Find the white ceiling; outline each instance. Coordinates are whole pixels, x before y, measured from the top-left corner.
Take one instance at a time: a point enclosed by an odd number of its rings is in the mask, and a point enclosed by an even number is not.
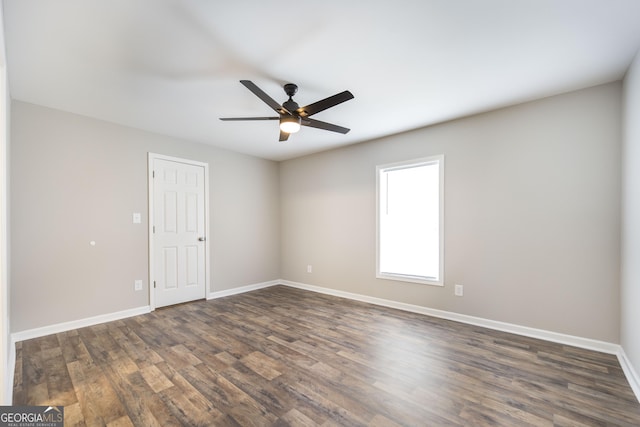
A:
[[[190,0],[3,0],[10,91],[12,98],[184,139],[196,141],[275,160],[281,160],[396,133],[516,103],[621,79],[640,46],[640,0],[476,0],[312,1],[243,0],[231,1]],[[238,82],[241,78],[252,80],[279,103],[287,100],[281,85],[291,81],[300,87],[295,99],[302,106],[348,89],[356,98],[313,117],[353,129],[346,135],[305,127],[286,142],[278,142],[277,122],[221,122],[218,117],[273,115],[270,108]]]

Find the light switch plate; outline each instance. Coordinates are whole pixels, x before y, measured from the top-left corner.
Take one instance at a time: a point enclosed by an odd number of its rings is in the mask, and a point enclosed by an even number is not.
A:
[[[134,283],[134,287],[135,291],[138,291],[142,290],[142,286],[143,286],[142,280],[135,280]]]
[[[133,213],[133,223],[136,224],[140,224],[141,222],[141,213]]]

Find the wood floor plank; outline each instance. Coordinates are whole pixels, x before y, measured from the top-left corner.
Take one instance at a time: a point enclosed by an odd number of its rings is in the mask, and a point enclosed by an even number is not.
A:
[[[254,351],[241,359],[240,361],[246,366],[264,378],[270,381],[282,374],[286,367],[263,353],[258,351]]]
[[[169,388],[174,386],[173,382],[168,379],[160,370],[156,365],[152,365],[141,370],[140,369],[140,373],[154,393],[159,393]]]
[[[121,397],[126,406],[127,415],[135,426],[163,427],[168,426],[172,427],[181,425],[170,413],[158,394],[153,393],[139,371],[129,372],[121,369],[116,365],[105,366],[105,373],[110,379],[114,388]]]
[[[640,406],[615,356],[387,308],[281,286],[274,287],[210,301],[200,301],[159,309],[151,313],[17,343],[14,382],[14,405],[65,405],[65,425],[82,426],[391,426],[640,426]]]
[[[82,368],[82,363],[79,361],[74,361],[67,364],[69,374],[78,398],[79,408],[82,415],[82,420],[89,426],[105,424],[102,420],[98,405],[93,405],[92,400],[94,397],[90,386],[90,382]],[[65,421],[71,416],[65,413]],[[59,401],[55,400],[56,401],[51,403],[57,405]],[[33,404],[41,404],[44,403],[40,401]]]
[[[82,426],[86,426],[84,415],[83,417],[81,406],[79,402],[73,403],[75,404],[65,406],[64,411],[64,419],[65,425],[70,426],[74,426],[78,427]]]
[[[69,375],[65,361],[59,347],[58,351],[43,357],[43,363],[47,370],[47,386],[50,397],[55,396],[56,401],[61,402],[60,405],[67,406],[78,402],[75,392],[74,386]]]
[[[309,418],[301,412],[294,408],[285,414],[280,418],[278,426],[288,426],[309,427],[313,427],[318,426],[313,420]]]
[[[128,416],[124,416],[122,417],[117,419],[107,424],[107,427],[135,427]]]

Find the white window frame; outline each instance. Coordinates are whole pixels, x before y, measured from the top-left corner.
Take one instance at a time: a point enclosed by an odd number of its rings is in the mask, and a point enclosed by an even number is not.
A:
[[[418,283],[439,286],[444,286],[444,155],[432,156],[376,166],[376,278],[389,280]],[[381,223],[380,219],[381,199],[380,191],[381,187],[380,179],[383,172],[395,169],[403,169],[407,168],[433,164],[438,163],[439,169],[439,261],[438,265],[439,273],[437,278],[427,278],[427,277],[384,272],[380,272],[380,257],[381,253],[380,240],[380,229]]]

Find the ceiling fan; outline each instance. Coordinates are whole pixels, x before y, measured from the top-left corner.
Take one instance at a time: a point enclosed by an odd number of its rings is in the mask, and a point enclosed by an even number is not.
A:
[[[296,93],[298,88],[297,85],[290,83],[284,85],[284,91],[290,98],[281,105],[279,104],[252,82],[248,80],[239,80],[243,85],[279,114],[279,117],[268,117],[220,118],[220,120],[226,121],[279,120],[280,134],[279,141],[286,141],[291,133],[299,131],[301,125],[346,134],[351,129],[309,118],[310,116],[346,101],[355,98],[348,90],[300,108],[292,98]]]

